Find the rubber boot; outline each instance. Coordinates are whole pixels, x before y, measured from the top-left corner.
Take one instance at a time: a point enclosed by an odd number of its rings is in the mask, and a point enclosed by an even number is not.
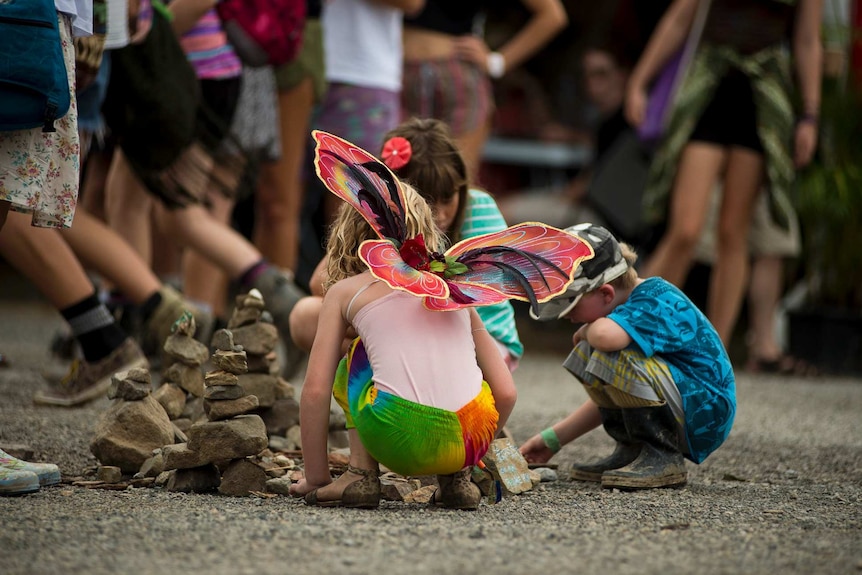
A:
[[[439,486],[432,499],[432,503],[446,508],[464,510],[478,510],[482,495],[478,486],[471,481],[472,467],[469,466],[454,474],[448,475],[436,475]]]
[[[678,446],[677,424],[669,405],[655,407],[629,408],[622,410],[626,428],[631,439],[642,443],[641,454],[630,464],[621,468],[604,472],[602,476],[602,487],[629,490],[680,486],[685,484],[687,480],[684,458]]]
[[[573,464],[569,477],[574,480],[593,482],[602,482],[602,474],[606,471],[617,469],[625,466],[633,462],[641,452],[641,444],[631,441],[626,429],[621,408],[599,408],[605,432],[617,442],[615,449],[611,455],[595,463],[582,465]]]
[[[58,465],[47,463],[32,463],[15,458],[4,451],[0,448],[0,469],[23,471],[34,473],[36,475],[41,486],[54,485],[61,481],[61,475]]]
[[[39,477],[34,473],[30,471],[0,467],[0,495],[18,495],[36,492],[40,487]]]

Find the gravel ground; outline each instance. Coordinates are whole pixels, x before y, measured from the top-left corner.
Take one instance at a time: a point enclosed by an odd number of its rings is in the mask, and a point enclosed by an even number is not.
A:
[[[414,574],[462,572],[523,573],[554,571],[627,574],[676,573],[757,573],[844,574],[862,571],[862,381],[836,378],[805,380],[739,374],[737,422],[726,444],[699,466],[688,463],[689,485],[682,489],[627,493],[601,490],[599,486],[562,479],[472,513],[438,510],[403,503],[383,502],[379,511],[316,509],[286,497],[268,499],[176,494],[152,488],[117,491],[91,490],[62,484],[29,496],[0,498],[0,572],[7,574],[171,574],[176,573],[241,574],[410,572]],[[97,463],[87,448],[95,419],[108,405],[107,399],[72,410],[32,406],[31,394],[45,383],[41,373],[62,368],[46,351],[51,335],[62,326],[58,314],[37,300],[0,295],[0,349],[14,364],[0,372],[0,443],[25,443],[36,451],[35,460],[56,462],[67,477],[80,475]],[[520,398],[509,427],[520,442],[568,412],[586,398],[577,384],[562,370],[559,346],[534,340],[516,375]],[[573,461],[602,456],[611,450],[611,440],[598,430],[566,447],[554,459],[562,473]],[[555,341],[569,337],[559,327]]]

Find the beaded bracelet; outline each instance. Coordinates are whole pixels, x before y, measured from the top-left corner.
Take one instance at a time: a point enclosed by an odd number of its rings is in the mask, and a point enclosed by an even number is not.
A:
[[[556,453],[560,451],[561,447],[560,441],[558,436],[552,427],[549,427],[541,432],[540,435],[547,448],[553,452],[551,453]]]

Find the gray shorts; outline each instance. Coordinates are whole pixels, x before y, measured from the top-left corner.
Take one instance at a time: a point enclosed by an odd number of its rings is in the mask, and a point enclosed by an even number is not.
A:
[[[688,451],[684,425],[685,418],[681,395],[665,361],[657,356],[648,357],[635,349],[626,349],[614,352],[603,352],[595,350],[586,341],[582,341],[572,350],[562,366],[575,376],[584,386],[596,388],[603,386],[611,386],[628,395],[651,401],[664,401],[670,406],[678,425],[679,444]]]

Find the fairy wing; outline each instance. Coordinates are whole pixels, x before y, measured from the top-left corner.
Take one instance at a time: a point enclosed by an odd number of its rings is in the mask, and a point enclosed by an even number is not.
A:
[[[330,191],[353,206],[368,222],[381,238],[392,240],[399,244],[406,238],[405,206],[404,193],[398,180],[387,166],[363,149],[331,133],[315,130],[312,134],[316,144],[314,164],[317,175]]]
[[[523,223],[504,230],[467,239],[453,246],[444,254],[469,268],[464,272],[447,278],[450,294],[448,298],[428,298],[425,303],[427,308],[437,310],[449,310],[472,306],[493,304],[508,299],[516,299],[529,302],[534,306],[563,292],[569,285],[580,262],[593,257],[594,253],[591,246],[573,235],[559,229],[539,223]]]
[[[370,269],[373,275],[387,283],[391,288],[402,290],[420,297],[448,298],[450,294],[447,282],[439,275],[426,271],[418,270],[405,263],[400,253],[391,242],[384,240],[367,240],[360,245],[359,252],[360,257]]]

